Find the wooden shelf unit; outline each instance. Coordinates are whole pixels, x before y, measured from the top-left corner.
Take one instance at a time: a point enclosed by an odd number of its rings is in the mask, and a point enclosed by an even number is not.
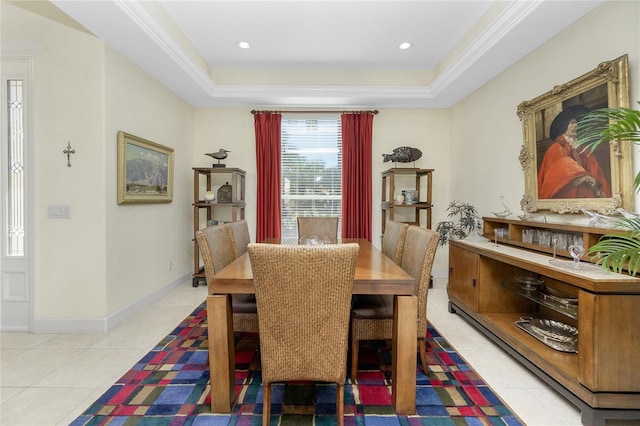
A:
[[[589,264],[590,268],[576,270],[549,262],[552,258],[546,247],[521,243],[521,230],[530,227],[549,229],[559,232],[581,233],[586,246],[595,242],[607,229],[485,218],[484,230],[489,242],[449,241],[449,310],[461,315],[509,353],[582,410],[582,421],[585,426],[604,425],[607,419],[640,420],[640,371],[637,367],[637,355],[640,351],[640,327],[634,326],[640,301],[640,279],[626,275],[600,270]],[[552,349],[516,326],[515,322],[524,317],[541,317],[563,322],[578,329],[578,353],[564,352]],[[544,285],[578,299],[577,314],[537,302],[535,297],[525,297],[515,284],[516,277],[533,275],[544,280]],[[496,247],[493,237],[493,229],[507,226],[508,237],[499,239]]]
[[[403,168],[392,168],[382,172],[382,233],[384,233],[387,220],[395,220],[395,209],[414,209],[414,221],[405,222],[421,226],[420,219],[420,213],[424,211],[426,215],[424,226],[431,229],[432,215],[432,179],[433,169]],[[418,196],[418,202],[411,204],[396,204],[394,198],[403,188],[396,187],[396,178],[400,176],[415,176],[415,185],[413,189],[417,190]]]
[[[194,173],[193,220],[193,230],[194,234],[193,243],[193,269],[192,282],[194,287],[198,286],[200,281],[206,284],[206,279],[204,269],[200,264],[200,253],[195,236],[195,232],[203,227],[208,226],[209,222],[214,219],[215,211],[221,209],[229,210],[227,217],[231,221],[237,221],[245,218],[245,178],[246,172],[238,168],[193,168]],[[225,203],[219,203],[216,195],[216,200],[212,202],[206,201],[204,197],[205,192],[212,190],[214,182],[214,177],[221,182],[228,182],[232,188],[231,197],[231,202]]]

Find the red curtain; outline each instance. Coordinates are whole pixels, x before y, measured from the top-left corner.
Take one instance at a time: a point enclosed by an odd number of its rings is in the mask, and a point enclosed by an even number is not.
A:
[[[343,163],[342,174],[343,193],[342,198],[342,238],[362,238],[371,241],[372,226],[372,139],[373,113],[365,112],[342,114],[342,159]]]
[[[254,122],[256,143],[257,181],[257,210],[256,215],[257,219],[256,242],[261,242],[268,238],[281,238],[281,195],[280,191],[281,131],[281,114],[276,112],[260,112],[254,114]]]

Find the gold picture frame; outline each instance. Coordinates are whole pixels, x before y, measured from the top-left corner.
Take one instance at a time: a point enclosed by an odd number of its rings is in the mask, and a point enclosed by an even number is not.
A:
[[[584,150],[581,146],[572,151],[577,160],[571,165],[565,150],[563,162],[552,163],[560,157],[550,154],[559,150],[558,139],[552,140],[551,135],[564,137],[560,128],[568,128],[571,113],[583,112],[606,107],[629,107],[629,79],[628,56],[624,55],[616,59],[600,63],[595,69],[567,83],[559,85],[542,95],[518,105],[517,114],[522,123],[523,143],[519,157],[525,180],[525,192],[521,202],[521,209],[530,212],[544,210],[559,213],[577,213],[582,208],[606,214],[615,214],[618,207],[633,211],[633,177],[631,144],[614,141],[607,145],[603,144],[586,158],[575,153]],[[594,191],[575,190],[579,183],[588,186]],[[592,179],[592,175],[601,177]],[[582,179],[575,178],[582,174]],[[548,151],[550,156],[545,160]]]
[[[173,149],[124,132],[118,131],[118,204],[141,203],[172,203],[173,187],[173,175],[174,153]]]

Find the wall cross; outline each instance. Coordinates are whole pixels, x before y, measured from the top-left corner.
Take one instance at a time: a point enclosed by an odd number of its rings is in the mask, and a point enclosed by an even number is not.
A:
[[[68,141],[68,145],[66,149],[62,151],[64,152],[63,153],[67,155],[67,159],[68,163],[67,166],[70,167],[71,167],[70,159],[70,155],[76,153],[75,149],[72,149],[70,143],[70,141]]]

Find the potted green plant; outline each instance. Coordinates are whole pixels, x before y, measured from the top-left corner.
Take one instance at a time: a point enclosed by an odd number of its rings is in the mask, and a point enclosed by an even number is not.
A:
[[[578,122],[577,129],[579,144],[587,150],[593,151],[602,143],[608,143],[613,140],[618,140],[619,143],[640,143],[640,111],[623,107],[607,108],[595,110],[589,113]],[[629,216],[620,219],[618,227],[626,232],[606,234],[594,245],[590,247],[588,254],[593,255],[597,264],[601,264],[604,269],[610,269],[618,273],[626,271],[635,276],[640,268],[640,217]],[[640,172],[634,177],[634,188],[637,193],[640,188]]]
[[[457,217],[457,221],[445,221],[439,222],[436,226],[436,230],[440,236],[439,244],[442,246],[446,245],[450,239],[464,239],[469,235],[471,231],[475,229],[478,218],[477,209],[471,204],[459,201],[451,201],[446,209],[450,218]]]

